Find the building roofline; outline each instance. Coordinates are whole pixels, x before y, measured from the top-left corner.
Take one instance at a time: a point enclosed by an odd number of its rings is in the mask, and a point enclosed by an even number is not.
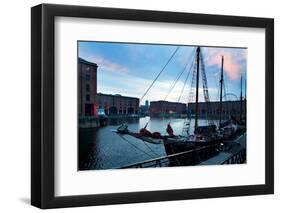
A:
[[[81,63],[93,66],[98,67],[98,65],[96,63],[90,62],[86,60],[79,57],[78,58],[78,62]]]
[[[150,101],[150,106],[152,102],[153,103],[162,103],[160,102],[165,103],[178,104],[182,104],[186,105],[186,103],[177,102],[163,101],[165,100],[160,100],[158,101]]]
[[[136,97],[122,96],[124,95],[115,94],[111,94],[97,93],[97,95],[111,96],[125,98],[135,99],[139,100],[140,99]]]
[[[235,102],[240,103],[241,101],[239,100],[230,100],[226,101],[222,101],[222,103],[231,103]],[[209,103],[212,103],[210,104],[215,103],[216,103],[216,104],[221,102],[219,101],[209,101]],[[206,102],[198,102],[198,104],[206,104]],[[191,102],[187,104],[193,104],[191,105],[195,104],[195,102]],[[245,98],[244,100],[242,100],[242,102],[245,102]]]

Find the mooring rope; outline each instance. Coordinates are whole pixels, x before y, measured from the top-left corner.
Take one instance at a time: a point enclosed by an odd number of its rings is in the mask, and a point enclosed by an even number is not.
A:
[[[142,152],[152,158],[154,158],[154,157],[145,151],[141,149],[132,143],[130,143],[132,142],[126,139],[126,138],[119,134],[118,134],[122,139],[131,145],[138,150]]]
[[[155,152],[154,151],[149,145],[148,145],[146,141],[142,140],[143,142],[146,146],[155,156],[156,157],[161,157]]]

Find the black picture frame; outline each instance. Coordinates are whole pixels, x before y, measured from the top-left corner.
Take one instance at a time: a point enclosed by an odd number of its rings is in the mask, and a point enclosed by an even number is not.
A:
[[[43,4],[31,8],[31,125],[31,204],[37,207],[45,209],[50,208],[114,204],[146,202],[190,199],[207,198],[269,194],[274,193],[274,20],[269,18],[262,18],[231,16],[200,14],[126,9],[118,9],[97,7],[75,6]],[[258,185],[232,186],[209,188],[168,190],[122,193],[64,196],[56,197],[54,193],[55,187],[54,152],[55,134],[55,114],[54,55],[54,21],[57,16],[69,17],[92,18],[154,22],[191,24],[259,28],[265,29],[266,38],[265,59],[265,84],[266,90],[265,105],[265,133],[265,184]]]

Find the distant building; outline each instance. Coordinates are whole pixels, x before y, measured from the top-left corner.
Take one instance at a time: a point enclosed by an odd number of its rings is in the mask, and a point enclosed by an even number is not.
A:
[[[145,102],[145,105],[141,105],[140,108],[140,112],[141,114],[145,114],[148,115],[149,113],[149,102],[147,99]]]
[[[161,114],[181,114],[186,113],[186,104],[176,102],[160,101],[152,101],[151,103],[150,101],[149,113],[153,116],[157,116]]]
[[[145,102],[145,106],[148,107],[149,107],[149,101],[147,99]]]
[[[222,117],[227,119],[229,116],[230,115],[237,117],[240,116],[241,112],[241,101],[223,101],[222,104]],[[220,102],[218,101],[216,102],[209,102],[210,106],[209,115],[213,117],[214,118],[218,118],[220,114]],[[208,111],[207,106],[208,105],[204,102],[199,102],[199,117],[206,117]],[[192,116],[195,115],[195,103],[189,103],[188,106],[188,114]],[[246,103],[246,102],[244,99],[242,102],[242,115],[245,115]]]
[[[100,109],[104,109],[106,115],[119,115],[134,114],[138,114],[139,112],[139,98],[123,96],[118,94],[114,95],[98,93],[97,95],[98,103],[98,108]]]
[[[139,114],[139,100],[138,98],[122,96],[120,95],[116,95],[97,93],[97,68],[98,68],[97,64],[87,61],[81,58],[78,58],[78,74],[79,78],[78,87],[78,104],[79,116],[97,116],[102,113],[102,110],[104,110],[104,113],[108,115],[123,114]]]
[[[97,90],[97,64],[87,61],[81,58],[78,58],[78,75],[79,79],[78,84],[78,106],[79,116],[92,116],[97,115],[97,96],[96,98]]]

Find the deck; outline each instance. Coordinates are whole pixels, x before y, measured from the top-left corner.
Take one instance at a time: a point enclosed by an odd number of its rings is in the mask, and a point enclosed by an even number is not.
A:
[[[192,165],[209,165],[232,164],[238,164],[246,162],[246,134],[244,134],[235,140],[226,142],[224,146],[218,153],[214,155],[210,150],[214,150],[214,145],[206,146],[191,150],[166,156],[164,156],[133,164],[122,167],[120,168],[139,168],[160,167],[167,167],[172,160],[176,158],[190,158],[190,156],[206,155],[210,156],[208,159]]]
[[[198,164],[199,165],[212,165],[236,163],[243,163],[244,160],[245,162],[245,157],[242,155],[246,155],[246,134],[243,134],[237,139],[229,144],[229,148],[215,156],[209,159]]]

